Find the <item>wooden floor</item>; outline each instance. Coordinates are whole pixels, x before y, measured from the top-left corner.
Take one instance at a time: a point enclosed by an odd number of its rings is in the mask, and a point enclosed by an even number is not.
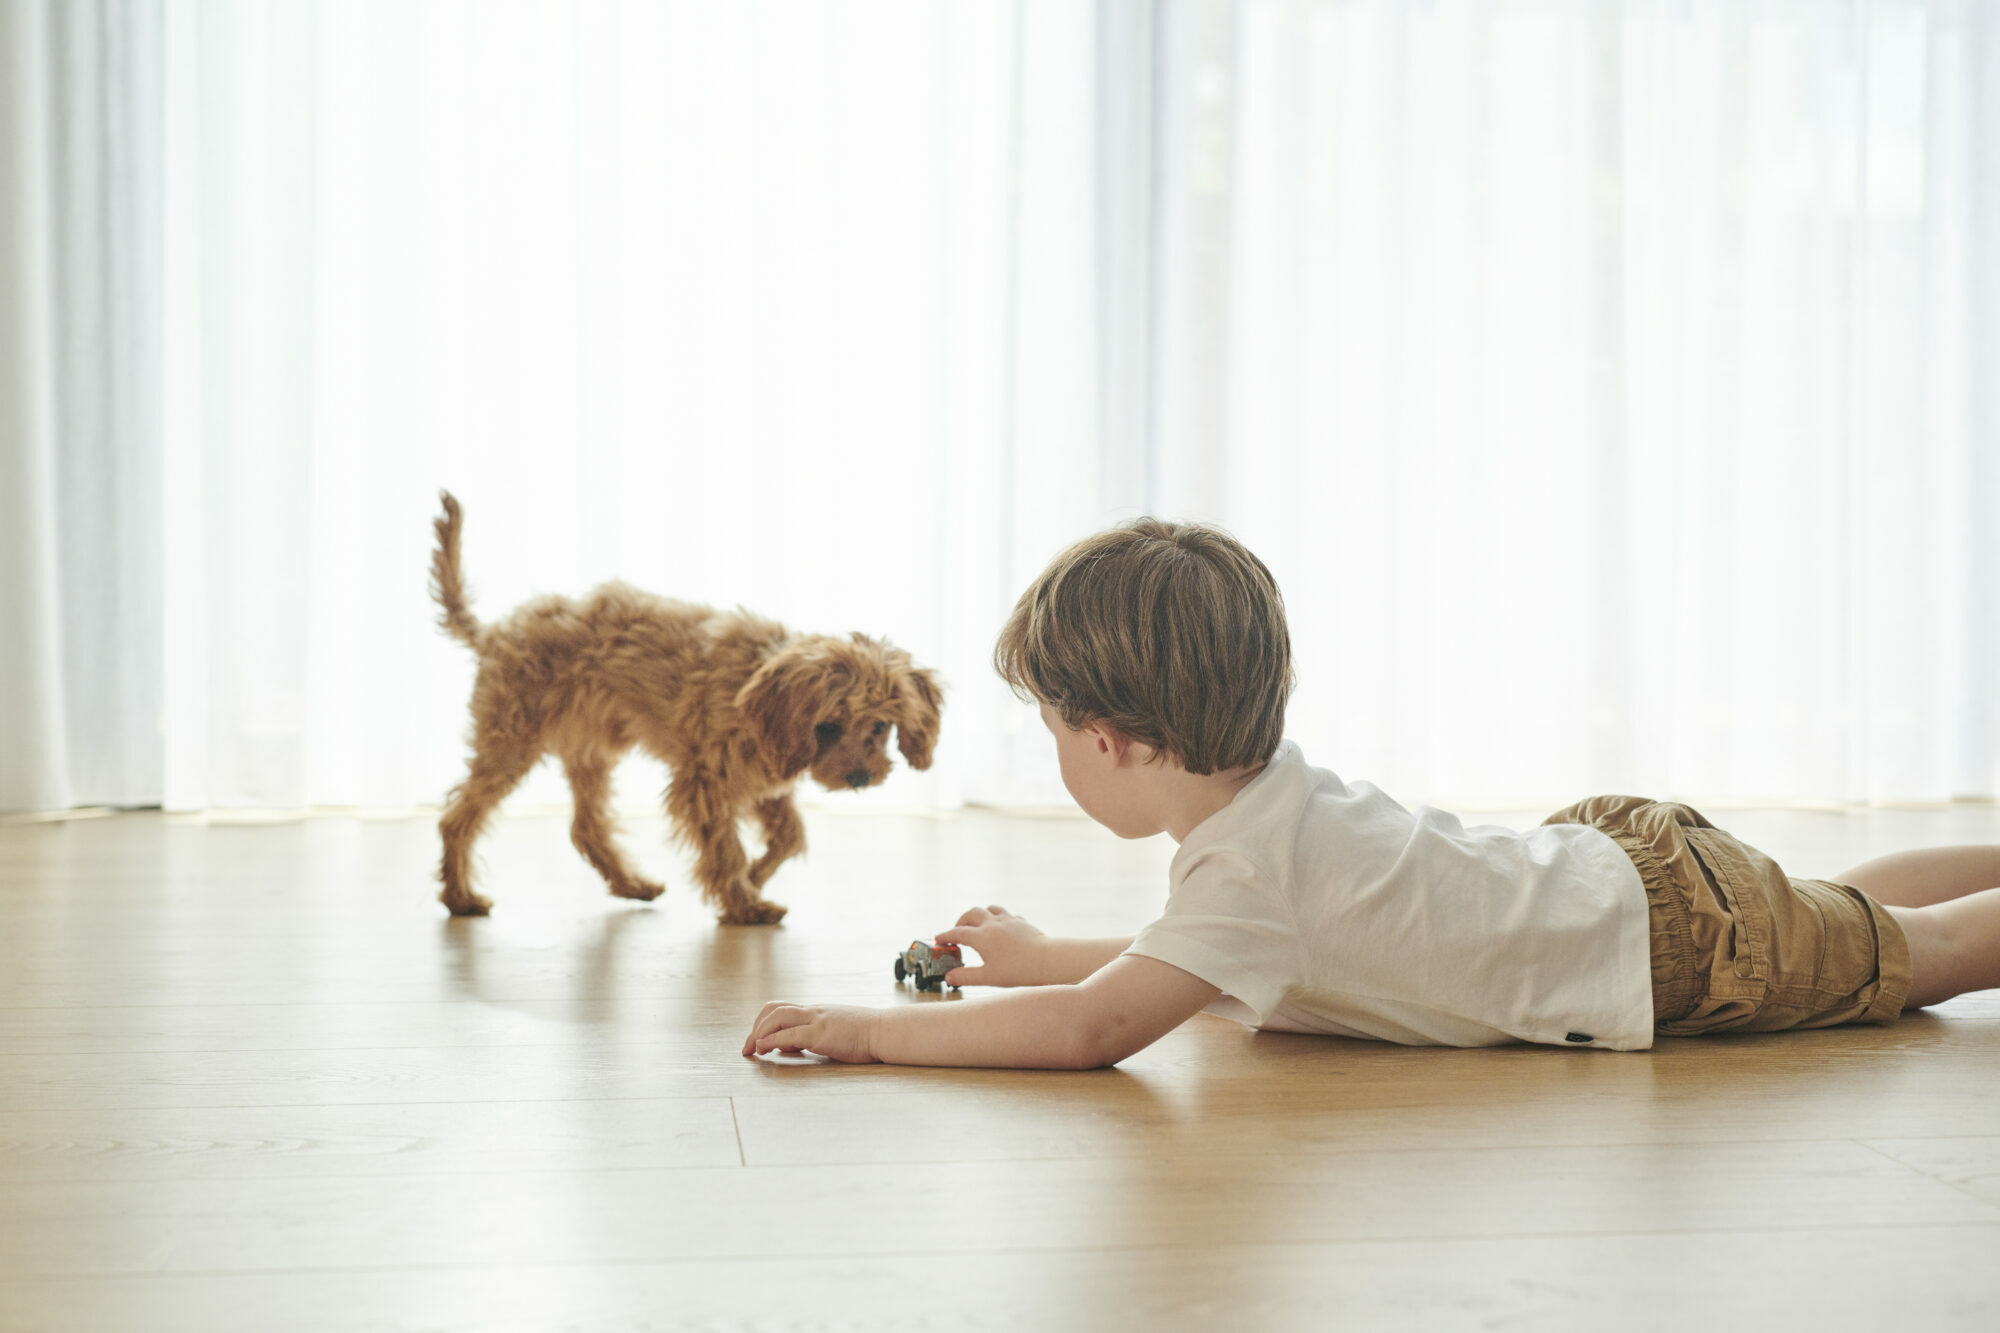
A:
[[[1071,934],[1135,929],[1159,906],[1169,843],[1124,844],[1082,820],[971,814],[935,819],[826,811],[808,815],[815,849],[773,885],[795,909],[783,928],[717,928],[697,904],[657,822],[633,822],[628,842],[672,887],[654,908],[609,900],[552,816],[505,818],[482,847],[493,918],[450,921],[432,899],[433,828],[423,819],[230,824],[148,815],[0,826],[0,1330],[783,1329],[2000,1329],[2000,992],[1975,996],[1891,1027],[1665,1044],[1649,1055],[1524,1048],[1453,1052],[1248,1032],[1202,1016],[1117,1070],[1080,1074],[855,1068],[745,1061],[737,1049],[765,998],[979,1004],[898,991],[891,956],[975,902],[997,901]],[[2000,809],[1855,814],[1710,811],[1801,873],[1822,875],[1899,846],[2000,839]]]

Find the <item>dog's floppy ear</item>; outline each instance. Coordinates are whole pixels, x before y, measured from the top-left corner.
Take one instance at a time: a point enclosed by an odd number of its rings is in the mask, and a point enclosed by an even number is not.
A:
[[[922,770],[930,766],[939,727],[942,692],[934,673],[926,669],[903,666],[896,671],[900,708],[898,716],[898,749],[912,768]]]
[[[788,644],[764,660],[737,694],[735,703],[758,743],[781,777],[790,777],[807,769],[818,751],[814,727],[829,710],[830,703],[851,677],[851,671],[818,644],[809,642]]]

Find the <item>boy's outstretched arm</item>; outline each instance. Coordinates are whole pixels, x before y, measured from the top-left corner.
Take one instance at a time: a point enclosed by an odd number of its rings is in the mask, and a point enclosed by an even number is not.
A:
[[[764,1005],[742,1050],[745,1056],[808,1050],[838,1061],[965,1067],[1088,1069],[1114,1064],[1147,1046],[1202,1009],[1220,993],[1218,988],[1176,967],[1146,957],[1129,955],[1116,959],[1079,984],[1021,988],[969,1003],[922,1004],[884,1010],[845,1006],[802,1006],[775,1002]]]

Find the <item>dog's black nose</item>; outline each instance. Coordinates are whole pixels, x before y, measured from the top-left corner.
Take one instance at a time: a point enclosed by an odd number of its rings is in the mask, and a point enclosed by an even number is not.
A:
[[[850,786],[858,789],[867,786],[870,781],[870,773],[864,769],[851,771],[847,776],[847,780]]]

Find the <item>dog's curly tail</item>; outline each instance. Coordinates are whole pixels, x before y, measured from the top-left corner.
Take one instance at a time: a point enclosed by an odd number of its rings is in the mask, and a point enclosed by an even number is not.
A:
[[[460,531],[462,524],[462,513],[458,500],[448,491],[440,491],[440,499],[445,513],[434,521],[437,544],[431,567],[430,594],[440,607],[439,627],[469,645],[476,647],[481,625],[468,608],[460,562]]]

